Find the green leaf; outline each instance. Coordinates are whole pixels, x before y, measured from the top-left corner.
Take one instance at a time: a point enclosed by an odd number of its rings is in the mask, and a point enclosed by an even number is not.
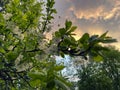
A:
[[[6,59],[7,57],[8,61],[12,61],[16,60],[17,56],[18,58],[18,53],[17,53],[13,51],[9,51],[6,55]]]
[[[5,25],[5,21],[3,16],[0,12],[0,26],[4,26]]]
[[[87,33],[86,33],[78,40],[82,43],[86,43],[87,42],[89,38],[89,34]]]
[[[51,12],[56,13],[57,13],[56,9],[52,9]]]
[[[68,87],[64,82],[62,82],[59,80],[55,80],[55,83],[64,90],[71,90],[70,88],[70,84]]]
[[[103,60],[103,57],[99,55],[95,56],[94,55],[93,60],[95,60],[97,62],[99,62]]]
[[[115,39],[109,38],[104,40],[100,41],[103,43],[113,43],[118,41]]]
[[[14,0],[14,2],[13,0],[14,4],[18,5],[20,1],[18,0]]]
[[[75,26],[71,27],[71,29],[66,33],[69,34],[70,34],[75,31],[77,27]]]
[[[49,15],[47,19],[49,20],[54,19],[54,17]]]
[[[0,49],[0,53],[7,53],[5,51],[1,46]]]
[[[67,20],[66,20],[65,24],[66,30],[69,30],[71,28],[72,24],[72,22]]]
[[[100,38],[102,38],[106,37],[106,36],[108,32],[107,30],[106,32],[101,35]]]
[[[65,57],[64,53],[60,51],[60,54],[63,59]]]
[[[43,81],[47,80],[45,79],[46,77],[44,73],[40,72],[29,72],[28,75],[32,80],[39,80],[39,79]]]
[[[64,28],[60,28],[59,31],[61,35],[61,36],[65,35],[66,31]]]
[[[57,30],[55,33],[56,38],[57,37],[61,37],[61,35]]]
[[[47,90],[53,90],[53,89],[55,86],[55,81],[53,80],[51,80],[47,82],[47,87],[46,85]]]
[[[97,51],[104,50],[105,51],[109,51],[109,48],[108,47],[104,47],[100,45],[95,45],[93,49],[93,50]]]
[[[66,46],[72,44],[72,40],[71,42],[70,38],[65,38],[64,40],[64,44],[66,44]]]
[[[99,36],[98,38],[98,35],[93,35],[89,38],[89,42],[93,42],[98,40]]]
[[[56,76],[56,80],[55,81],[57,85],[63,88],[63,90],[70,90],[70,86],[72,86],[72,83],[68,82],[62,77],[60,77]]]
[[[54,0],[51,0],[49,7],[52,8],[53,7],[55,3]]]
[[[62,65],[58,65],[60,66],[55,66],[54,69],[56,71],[60,71],[64,69],[66,67]]]
[[[38,78],[37,80],[32,80],[30,81],[30,85],[33,87],[40,87],[38,86],[42,83],[41,82]]]

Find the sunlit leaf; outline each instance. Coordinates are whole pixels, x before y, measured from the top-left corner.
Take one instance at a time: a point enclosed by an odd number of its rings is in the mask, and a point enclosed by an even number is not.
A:
[[[64,69],[66,67],[62,65],[58,65],[60,66],[55,66],[54,70],[55,68],[55,71],[60,71]]]
[[[2,48],[4,47],[0,47],[0,53],[6,53],[4,49]]]
[[[94,60],[98,62],[102,61],[103,59],[103,57],[99,55],[98,55],[94,57],[93,56],[93,60]]]
[[[46,79],[45,80],[46,77],[44,73],[40,72],[29,72],[28,74],[31,79],[34,80],[38,80],[45,81]]]

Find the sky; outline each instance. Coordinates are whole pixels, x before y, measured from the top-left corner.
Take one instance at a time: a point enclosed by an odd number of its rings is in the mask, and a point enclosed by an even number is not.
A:
[[[63,27],[64,24],[66,19],[69,20],[70,20],[74,23],[72,24],[78,27],[76,31],[74,32],[78,35],[76,35],[77,40],[82,35],[87,32],[88,33],[92,35],[95,34],[99,34],[99,35],[107,31],[108,31],[108,35],[114,37],[112,38],[116,38],[118,41],[118,42],[114,44],[119,48],[120,44],[120,0],[55,0],[55,7],[57,10],[57,14],[55,16],[54,22],[54,26],[57,26],[53,29],[58,29],[58,26],[61,27]]]

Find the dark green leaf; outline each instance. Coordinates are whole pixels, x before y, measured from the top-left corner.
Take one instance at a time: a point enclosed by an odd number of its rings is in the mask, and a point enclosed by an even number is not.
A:
[[[67,20],[66,20],[65,24],[66,30],[69,30],[71,28],[72,24],[72,22]]]
[[[82,43],[84,43],[88,42],[89,36],[89,35],[90,34],[86,33],[78,40]]]
[[[56,9],[54,9],[50,10],[54,13],[57,13]]]
[[[65,56],[63,52],[60,52],[61,57],[64,58]]]
[[[100,41],[103,43],[112,43],[117,42],[117,40],[115,39],[110,38],[112,39],[107,39]]]
[[[65,38],[64,41],[65,44],[68,45],[72,44],[72,40],[71,42],[70,38]]]
[[[77,27],[75,26],[71,27],[71,28],[67,33],[68,35],[75,31]]]
[[[56,38],[57,37],[61,37],[61,35],[57,30],[55,33]]]
[[[56,81],[52,80],[48,82],[46,87],[47,89],[48,90],[53,90],[53,89],[55,86],[55,82]]]
[[[107,30],[106,32],[101,35],[100,38],[102,38],[106,37],[106,36],[108,32]]]
[[[93,35],[89,38],[89,42],[97,41],[99,37],[97,36],[99,35]]]
[[[8,60],[8,61],[12,61],[16,60],[17,56],[18,58],[18,53],[13,51],[11,51],[7,53],[6,56]]]
[[[65,35],[66,31],[64,28],[60,28],[59,31],[61,35],[61,36]]]

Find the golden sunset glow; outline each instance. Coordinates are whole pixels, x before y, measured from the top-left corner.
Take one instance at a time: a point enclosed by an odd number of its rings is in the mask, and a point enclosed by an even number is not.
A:
[[[73,23],[74,24],[78,27],[76,31],[75,32],[76,35],[75,38],[78,39],[85,33],[88,33],[92,35],[97,34],[99,35],[104,33],[104,32],[108,31],[108,35],[112,36],[112,37],[117,39],[118,43],[111,44],[119,47],[120,47],[120,42],[119,44],[120,38],[120,0],[56,0],[56,2],[55,6],[58,11],[58,12],[57,16],[61,16],[61,20],[62,19],[60,22],[63,24],[67,18],[68,19],[71,20]],[[56,19],[56,22],[59,21],[59,20],[60,19]],[[58,23],[54,23],[56,24]],[[62,28],[62,25],[61,26]]]
[[[77,29],[74,33],[76,34],[73,36],[76,40],[80,39],[80,37],[84,34],[79,30]]]

